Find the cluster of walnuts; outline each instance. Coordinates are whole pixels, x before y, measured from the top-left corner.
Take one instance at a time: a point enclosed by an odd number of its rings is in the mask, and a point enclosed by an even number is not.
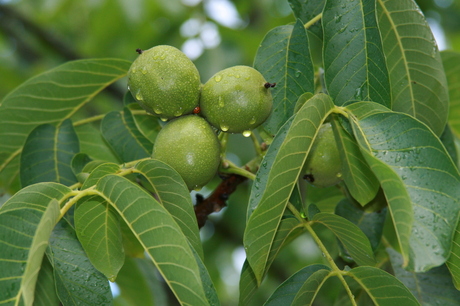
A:
[[[138,49],[139,56],[132,64],[128,73],[128,88],[135,99],[147,112],[167,122],[157,136],[153,150],[152,157],[168,164],[182,176],[189,190],[199,189],[210,181],[217,171],[220,163],[221,149],[217,135],[217,131],[242,134],[249,137],[252,130],[264,122],[272,111],[272,96],[270,90],[270,85],[258,71],[248,66],[237,66],[225,69],[212,76],[205,84],[201,84],[199,72],[191,60],[179,50],[171,46],[161,45],[144,51]]]

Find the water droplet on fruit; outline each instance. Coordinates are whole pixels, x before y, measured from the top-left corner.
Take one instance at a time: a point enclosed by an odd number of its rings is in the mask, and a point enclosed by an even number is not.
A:
[[[161,114],[162,112],[160,108],[154,108],[154,112],[157,114]]]
[[[225,131],[223,132],[228,131],[229,127],[225,125],[221,125],[221,127],[220,127],[222,131]]]
[[[128,84],[127,88],[129,92],[130,90],[130,86]]]
[[[182,115],[182,111],[181,110],[177,110],[179,111],[176,111],[174,115],[177,117],[178,117]]]
[[[196,185],[195,186],[193,189],[195,189],[193,190],[197,192],[201,190],[203,188],[201,187],[200,187]]]
[[[342,177],[342,173],[338,172],[340,173],[337,173],[336,177],[337,175],[337,178],[341,178]]]
[[[219,75],[217,76],[214,77],[214,78],[216,82],[220,82],[222,79],[223,78]]]
[[[132,74],[136,73],[136,68],[133,68],[131,71],[131,73],[134,73]]]
[[[167,118],[161,117],[160,120],[164,122],[165,122],[169,119]]]
[[[244,137],[250,137],[252,133],[250,130],[245,130],[247,131],[243,131],[243,133],[242,133]]]
[[[143,67],[141,71],[143,75],[144,73],[144,75],[147,74],[147,68],[145,67]]]
[[[249,122],[250,126],[251,125],[255,124],[256,120],[255,116],[254,118],[253,116],[252,118]]]
[[[234,76],[237,78],[240,78],[240,75],[238,74]]]
[[[141,101],[143,100],[143,97],[140,91],[139,89],[135,96],[136,100]]]
[[[225,105],[223,100],[222,97],[219,96],[218,103],[219,107],[224,107]]]

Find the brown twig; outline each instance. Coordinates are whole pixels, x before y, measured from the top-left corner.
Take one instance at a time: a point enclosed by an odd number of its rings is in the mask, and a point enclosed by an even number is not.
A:
[[[235,191],[237,186],[247,180],[246,177],[235,174],[231,174],[227,176],[220,176],[223,180],[210,196],[205,199],[199,194],[197,194],[197,202],[194,208],[199,227],[200,228],[204,226],[208,217],[211,213],[218,212],[226,206],[226,202],[231,194]]]

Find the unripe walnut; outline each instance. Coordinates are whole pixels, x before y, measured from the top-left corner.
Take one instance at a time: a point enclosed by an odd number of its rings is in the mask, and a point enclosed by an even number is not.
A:
[[[176,48],[171,46],[161,45],[145,51],[139,51],[140,54],[131,66],[128,72],[128,88],[137,102],[148,112],[165,120],[169,119],[193,112],[194,108],[198,105],[201,87],[199,72],[193,63],[186,55]]]
[[[206,82],[203,87],[200,100],[201,113],[213,126],[225,132],[236,133],[242,133],[248,136],[249,132],[264,122],[270,114],[272,107],[272,96],[268,84],[260,72],[249,66],[235,66],[223,70],[217,73]]]
[[[209,182],[217,172],[220,161],[221,148],[220,143],[212,127],[202,118],[196,115],[187,115],[172,120],[163,127],[158,134],[153,149],[152,158],[162,161],[174,168],[183,178],[189,190],[195,189],[199,189]]]
[[[342,179],[342,163],[335,139],[332,127],[330,123],[324,123],[321,127],[310,151],[304,166],[304,178],[316,187],[329,187],[338,184]]]

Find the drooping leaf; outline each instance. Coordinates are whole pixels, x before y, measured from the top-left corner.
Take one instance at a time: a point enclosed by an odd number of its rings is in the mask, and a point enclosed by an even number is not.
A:
[[[342,175],[348,190],[355,200],[363,206],[370,202],[375,196],[379,188],[380,184],[362,155],[356,142],[352,136],[334,119],[332,123],[335,137],[342,160]]]
[[[88,124],[83,125],[79,125],[74,127],[80,141],[80,152],[85,153],[89,156],[94,160],[99,160],[107,162],[119,163],[121,162],[110,147],[102,136],[100,130]]]
[[[447,81],[449,97],[449,110],[448,121],[453,131],[457,137],[460,137],[460,70],[460,53],[453,51],[443,51],[440,53]]]
[[[347,102],[355,100],[362,101],[373,101],[389,107],[391,99],[389,79],[375,12],[375,0],[341,1],[327,0],[323,11],[322,22],[324,34],[324,43],[323,56],[325,81],[328,92],[336,105],[343,105]]]
[[[413,208],[414,222],[411,232],[410,238],[400,245],[410,245],[410,257],[409,268],[418,272],[422,272],[444,263],[449,255],[451,240],[460,209],[460,176],[455,165],[437,136],[424,124],[408,115],[389,111],[375,112],[370,115],[361,115],[368,112],[366,108],[372,108],[375,103],[363,102],[348,107],[358,119],[357,123],[353,123],[356,137],[360,143],[363,154],[381,183],[388,201],[394,223],[402,230],[409,224],[410,208],[406,207],[409,203]],[[400,219],[393,214],[397,211],[408,216]],[[390,202],[403,200],[397,206]],[[402,197],[405,192],[409,198]]]
[[[299,176],[304,162],[320,127],[334,106],[330,98],[323,94],[318,94],[309,99],[296,114],[283,142],[279,148],[269,147],[269,150],[277,150],[276,154],[268,174],[265,188],[259,191],[263,194],[257,198],[258,204],[249,218],[244,235],[244,243],[247,254],[247,258],[256,276],[258,283],[260,283],[267,267],[267,262],[280,221],[290,196]],[[262,161],[261,168],[267,167]],[[259,170],[256,179],[261,175]]]
[[[458,301],[460,301],[460,292],[453,286],[451,276],[448,269],[443,265],[422,273],[416,273],[405,270],[402,266],[402,262],[401,255],[392,249],[388,248],[387,250],[393,270],[396,276],[412,293],[422,305],[435,305],[441,301],[443,305],[449,305],[453,306],[458,305]]]
[[[319,264],[311,265],[304,268],[295,273],[291,276],[277,288],[264,305],[268,306],[287,305],[295,305],[296,302],[302,305],[311,305],[316,295],[324,282],[329,276],[331,271],[329,267]]]
[[[130,110],[126,106],[122,113],[114,111],[107,114],[102,121],[101,126],[101,131],[103,136],[117,155],[123,162],[127,162],[148,157],[150,156],[154,145],[140,133],[135,124],[133,116]]]
[[[314,223],[319,223],[329,228],[345,247],[355,262],[359,265],[374,265],[375,261],[372,248],[368,238],[356,225],[344,218],[335,214],[321,213],[316,213],[311,221]]]
[[[107,86],[124,76],[129,68],[130,62],[117,59],[84,59],[86,60],[71,61],[30,79],[5,96],[0,104],[0,173],[20,152],[27,137],[34,128],[43,124],[59,124],[69,117]]]
[[[0,288],[6,288],[0,291],[0,303],[19,303],[20,300],[27,305],[32,305],[34,296],[35,283],[38,275],[42,260],[51,232],[59,217],[59,207],[58,202],[64,198],[71,190],[67,187],[60,184],[47,182],[32,185],[23,189],[10,198],[0,209]]]
[[[268,175],[272,167],[276,157],[279,149],[284,141],[294,119],[294,115],[285,122],[285,123],[279,130],[269,147],[269,149],[266,153],[260,165],[258,170],[257,175],[252,185],[250,196],[247,209],[247,221],[253,212],[256,208],[260,201],[267,184]]]
[[[74,155],[79,152],[79,142],[70,120],[65,120],[59,127],[55,127],[49,124],[41,125],[35,128],[27,138],[21,155],[20,170],[21,185],[25,187],[32,184],[40,182],[56,182],[69,186],[77,182],[76,176],[74,174],[71,167],[71,162]]]
[[[147,259],[134,258],[126,257],[125,263],[119,273],[116,282],[120,289],[120,296],[130,304],[128,305],[144,305],[148,306],[161,305],[167,305],[167,297],[161,282],[157,276],[155,267],[151,261]]]
[[[367,266],[355,268],[347,272],[346,275],[352,278],[361,285],[361,286],[371,298],[375,305],[387,306],[402,305],[419,305],[419,303],[409,290],[395,277],[381,269]]]
[[[261,72],[265,79],[270,83],[276,83],[276,86],[272,89],[273,103],[273,108],[272,113],[263,126],[270,133],[274,135],[288,118],[292,116],[296,102],[301,95],[307,92],[314,93],[314,73],[306,31],[301,21],[297,20],[295,25],[280,26],[267,33],[260,46],[255,57],[254,64],[255,69]]]
[[[443,68],[438,48],[430,28],[421,11],[414,0],[376,0],[377,6],[378,23],[381,36],[388,69],[391,88],[391,98],[392,102],[390,108],[396,111],[406,113],[418,119],[429,126],[438,137],[442,132],[446,123],[448,114],[448,95],[446,78]]]
[[[136,165],[135,170],[144,175],[151,184],[164,207],[168,210],[182,230],[184,234],[188,239],[193,247],[202,259],[204,257],[199,232],[198,224],[189,190],[182,178],[175,170],[163,162],[156,160],[148,160],[140,162]]]
[[[299,226],[299,221],[293,217],[287,217],[282,219],[276,234],[272,249],[271,249],[267,263],[267,271],[282,248],[295,238],[299,236],[304,230],[304,228]],[[239,301],[240,305],[248,305],[258,287],[257,280],[254,273],[247,260],[246,260],[242,268],[239,286],[240,292]]]
[[[38,276],[36,284],[34,302],[33,306],[56,306],[60,305],[60,301],[57,295],[56,290],[54,276],[53,268],[47,257],[48,256],[43,256],[43,259]]]
[[[63,305],[106,305],[112,303],[112,295],[107,278],[92,265],[78,240],[74,228],[63,218],[55,227],[50,238],[50,246],[47,255],[53,267],[57,293]]]
[[[122,177],[115,175],[107,175],[98,181],[96,191],[109,201],[128,225],[136,237],[141,243],[146,251],[180,303],[195,305],[204,305],[208,303],[201,281],[199,267],[194,257],[193,252],[186,238],[181,229],[169,212],[149,194],[137,185]]]
[[[380,243],[383,232],[383,227],[386,215],[387,208],[376,211],[367,211],[358,207],[349,200],[345,199],[338,203],[335,210],[336,214],[348,220],[360,228],[369,240],[372,250],[376,250]]]
[[[78,238],[84,250],[94,267],[105,275],[110,281],[114,281],[123,264],[125,256],[123,248],[121,232],[117,214],[107,201],[97,196],[91,196],[78,201],[74,214],[75,229]]]

